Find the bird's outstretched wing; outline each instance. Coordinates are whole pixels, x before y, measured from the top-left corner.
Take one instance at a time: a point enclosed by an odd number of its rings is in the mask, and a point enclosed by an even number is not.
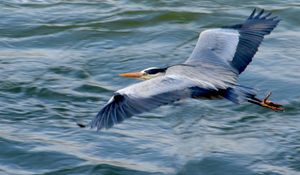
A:
[[[271,17],[271,12],[265,14],[263,9],[257,14],[255,8],[251,15],[246,19],[244,23],[226,27],[215,29],[211,29],[203,31],[200,35],[197,43],[190,57],[186,60],[185,64],[199,64],[204,63],[215,64],[229,66],[235,70],[239,74],[243,72],[249,63],[250,63],[265,35],[269,34],[276,26],[280,20],[276,17]]]
[[[148,111],[163,105],[169,104],[184,98],[208,94],[211,92],[216,90],[215,86],[209,83],[202,82],[195,82],[185,77],[171,75],[167,76],[159,77],[138,83],[125,88],[118,91],[114,95],[91,122],[91,127],[100,130],[103,128],[111,128],[114,124],[121,123],[125,119],[137,114]]]

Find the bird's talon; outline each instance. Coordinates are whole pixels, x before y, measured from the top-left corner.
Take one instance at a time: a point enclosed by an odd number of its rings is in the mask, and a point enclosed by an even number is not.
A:
[[[270,91],[266,96],[261,102],[261,106],[272,109],[272,110],[277,111],[283,111],[284,109],[281,104],[275,103],[269,100],[268,100],[272,93]]]
[[[266,96],[263,101],[269,103],[267,102],[271,102],[268,100],[272,93],[273,92],[269,92]]]

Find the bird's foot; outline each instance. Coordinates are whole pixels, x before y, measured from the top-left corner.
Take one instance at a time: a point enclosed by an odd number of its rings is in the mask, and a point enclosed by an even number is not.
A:
[[[275,111],[283,111],[284,109],[281,104],[275,103],[269,100],[268,100],[272,93],[270,91],[263,100],[261,100],[260,104],[263,108],[264,107],[271,109]]]

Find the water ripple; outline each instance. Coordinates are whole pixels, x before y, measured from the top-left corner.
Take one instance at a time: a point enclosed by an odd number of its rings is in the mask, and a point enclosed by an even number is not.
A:
[[[300,4],[297,0],[279,1],[274,0],[241,2],[235,0],[197,1],[189,0],[185,1],[113,0],[96,1],[69,0],[13,0],[0,2],[0,14],[3,18],[0,22],[0,147],[0,174],[142,174],[233,174],[299,174],[300,141],[299,134],[300,111],[299,76],[299,21],[298,17]],[[88,123],[96,114],[116,90],[139,81],[123,79],[117,76],[120,73],[139,70],[154,66],[164,66],[183,62],[190,54],[195,44],[199,33],[207,28],[222,26],[239,22],[246,18],[253,8],[266,8],[283,19],[271,35],[267,36],[255,58],[242,76],[239,83],[259,89],[259,97],[263,97],[269,90],[273,91],[272,100],[282,103],[286,110],[282,112],[275,112],[249,104],[236,105],[224,100],[216,101],[207,101],[187,100],[137,116],[110,130],[100,132],[78,128],[75,122]]]

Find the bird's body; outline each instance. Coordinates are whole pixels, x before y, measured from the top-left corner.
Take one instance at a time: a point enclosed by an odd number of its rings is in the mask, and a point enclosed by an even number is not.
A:
[[[264,14],[263,9],[260,13],[256,14],[254,10],[247,20],[242,24],[216,29],[211,29],[203,31],[200,35],[197,43],[190,57],[182,64],[175,65],[164,68],[152,68],[141,72],[135,73],[123,74],[123,76],[146,79],[148,80],[137,83],[115,92],[115,94],[101,110],[91,123],[92,128],[96,127],[99,130],[103,128],[110,128],[115,124],[120,123],[125,119],[137,114],[148,111],[163,105],[170,104],[174,102],[185,98],[206,99],[225,98],[235,103],[249,102],[275,110],[281,110],[281,105],[271,102],[266,99],[260,100],[255,97],[256,93],[254,89],[242,86],[237,83],[238,75],[243,72],[252,59],[265,35],[269,34],[276,26],[279,21],[275,18],[268,18],[272,13]]]

